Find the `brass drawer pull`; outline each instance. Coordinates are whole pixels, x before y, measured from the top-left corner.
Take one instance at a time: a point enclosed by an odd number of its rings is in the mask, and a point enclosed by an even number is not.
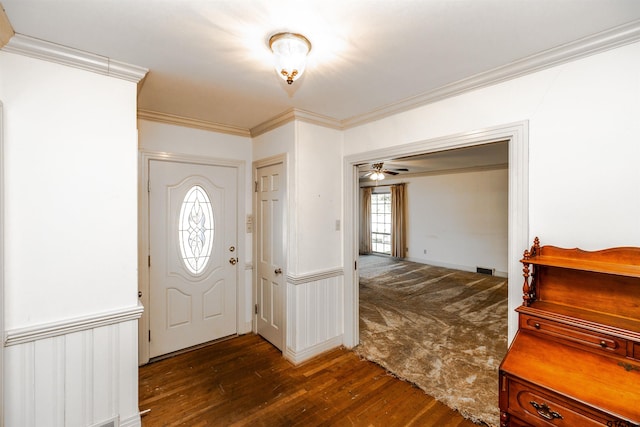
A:
[[[535,323],[534,325],[535,329],[540,329],[540,325],[539,323]]]
[[[546,403],[540,404],[534,401],[530,401],[530,404],[535,408],[537,413],[543,418],[548,420],[561,419],[563,418],[559,413],[552,410],[549,407]]]
[[[607,344],[606,341],[602,340],[601,342],[600,340],[600,346],[603,348],[607,348]]]

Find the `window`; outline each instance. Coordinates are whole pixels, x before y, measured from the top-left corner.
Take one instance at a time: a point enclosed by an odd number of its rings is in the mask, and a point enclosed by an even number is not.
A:
[[[371,195],[371,251],[391,255],[391,197],[390,193],[374,194]]]

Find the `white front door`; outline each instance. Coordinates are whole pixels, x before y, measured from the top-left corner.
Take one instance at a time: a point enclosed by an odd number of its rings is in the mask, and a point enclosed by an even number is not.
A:
[[[149,336],[150,341],[149,356],[154,357],[237,333],[236,317],[237,257],[237,168],[157,160],[151,160],[149,166],[149,251],[150,255]]]
[[[282,351],[284,339],[284,303],[285,293],[283,239],[283,225],[285,184],[283,163],[256,168],[257,192],[256,221],[257,245],[257,329],[258,333]]]

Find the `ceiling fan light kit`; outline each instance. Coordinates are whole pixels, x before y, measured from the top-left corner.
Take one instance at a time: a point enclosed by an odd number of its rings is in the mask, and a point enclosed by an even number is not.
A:
[[[307,56],[311,49],[311,43],[306,37],[300,34],[287,32],[273,34],[269,40],[269,46],[274,56],[274,66],[277,72],[288,84],[292,84],[296,80],[301,77],[305,69]]]

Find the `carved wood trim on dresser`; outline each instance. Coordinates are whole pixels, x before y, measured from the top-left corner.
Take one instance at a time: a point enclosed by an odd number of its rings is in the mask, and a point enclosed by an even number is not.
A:
[[[519,329],[500,368],[499,381],[500,427],[537,426],[589,426],[640,427],[640,247],[621,247],[591,252],[578,249],[564,249],[551,246],[541,246],[537,237],[532,247],[523,254],[523,304],[516,310],[519,314]]]

